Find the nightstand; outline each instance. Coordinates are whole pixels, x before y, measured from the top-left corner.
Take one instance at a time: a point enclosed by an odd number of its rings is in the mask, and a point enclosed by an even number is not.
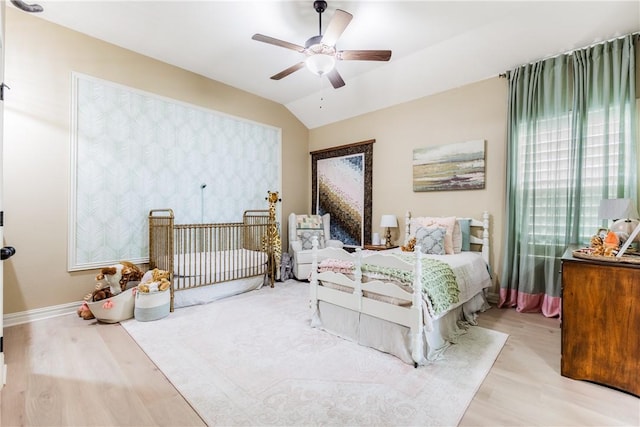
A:
[[[368,250],[379,251],[384,250],[397,248],[399,246],[395,245],[390,246],[392,247],[387,247],[384,245],[379,245],[365,244],[363,247],[363,249]]]
[[[561,375],[569,378],[589,381],[613,387],[640,397],[640,334],[637,329],[640,324],[640,265],[617,262],[590,260],[574,258],[570,247],[562,258],[562,300]]]

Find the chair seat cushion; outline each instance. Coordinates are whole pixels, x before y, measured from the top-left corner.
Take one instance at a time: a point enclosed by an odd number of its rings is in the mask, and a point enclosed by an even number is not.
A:
[[[296,264],[310,264],[312,263],[313,255],[313,251],[311,250],[301,250],[303,251],[299,251],[295,252],[295,260]]]

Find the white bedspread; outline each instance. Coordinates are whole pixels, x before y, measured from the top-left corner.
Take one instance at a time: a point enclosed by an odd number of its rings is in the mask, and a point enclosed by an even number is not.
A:
[[[430,258],[447,263],[453,271],[456,277],[456,281],[460,292],[458,303],[451,305],[449,311],[463,304],[485,289],[490,288],[492,283],[487,267],[480,253],[479,252],[465,251],[458,254],[440,255],[435,255],[425,254],[422,258]],[[366,258],[382,252],[376,251],[362,250],[363,263],[366,263]],[[382,253],[402,253],[401,249],[397,248]],[[446,313],[442,313],[441,315],[432,317],[435,320]]]

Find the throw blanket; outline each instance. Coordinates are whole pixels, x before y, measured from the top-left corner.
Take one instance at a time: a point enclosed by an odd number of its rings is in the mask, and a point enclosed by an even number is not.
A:
[[[459,302],[460,291],[457,284],[455,274],[449,265],[441,261],[428,258],[422,258],[422,285],[423,298],[426,302],[428,311],[431,316],[436,316],[446,311],[453,305]],[[378,265],[363,263],[360,270],[365,275],[396,280],[406,286],[413,288],[414,270],[403,270],[378,266]],[[353,272],[355,268],[354,263],[335,260],[323,260],[320,264],[320,271],[332,270],[341,273]],[[415,264],[415,254],[392,254],[410,264]]]

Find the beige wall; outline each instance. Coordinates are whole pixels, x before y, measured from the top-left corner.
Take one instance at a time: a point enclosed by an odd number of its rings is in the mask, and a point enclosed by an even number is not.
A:
[[[506,112],[507,80],[496,77],[491,79],[333,124],[311,130],[309,138],[310,151],[372,139],[376,140],[373,151],[372,229],[382,235],[384,230],[379,228],[381,214],[396,214],[401,224],[393,236],[396,243],[401,243],[404,235],[404,216],[407,209],[415,215],[444,216],[454,215],[480,218],[485,210],[490,213],[491,239],[493,246],[491,250],[491,260],[495,271],[499,271],[502,241],[502,222],[505,199]],[[412,157],[414,148],[467,141],[478,139],[486,139],[486,189],[478,190],[434,192],[412,192]]]
[[[490,213],[491,241],[491,259],[496,289],[502,264],[503,222],[505,207],[507,91],[508,83],[506,79],[496,77],[490,79],[340,122],[311,130],[309,137],[309,147],[310,151],[362,141],[375,139],[373,159],[372,230],[381,234],[385,231],[378,226],[381,214],[396,214],[402,223],[393,236],[397,244],[401,244],[404,237],[404,215],[407,210],[420,215],[444,216],[453,215],[480,218],[485,209]],[[476,139],[486,139],[486,184],[484,190],[413,193],[412,188],[412,152],[414,148],[465,141]],[[636,94],[640,98],[640,67],[636,67]],[[637,64],[640,57],[640,43],[635,48]],[[638,126],[638,141],[640,144],[640,126]],[[637,153],[640,160],[640,146]],[[638,114],[640,120],[640,104]]]
[[[5,81],[11,88],[6,95],[4,129],[4,182],[5,244],[15,246],[18,253],[4,264],[4,310],[7,314],[78,301],[94,287],[96,271],[70,273],[66,272],[67,256],[70,148],[71,72],[75,71],[229,114],[282,128],[283,199],[282,214],[306,210],[309,190],[306,186],[298,185],[308,177],[308,130],[283,106],[197,75],[71,31],[11,8],[6,8],[6,70]]]

